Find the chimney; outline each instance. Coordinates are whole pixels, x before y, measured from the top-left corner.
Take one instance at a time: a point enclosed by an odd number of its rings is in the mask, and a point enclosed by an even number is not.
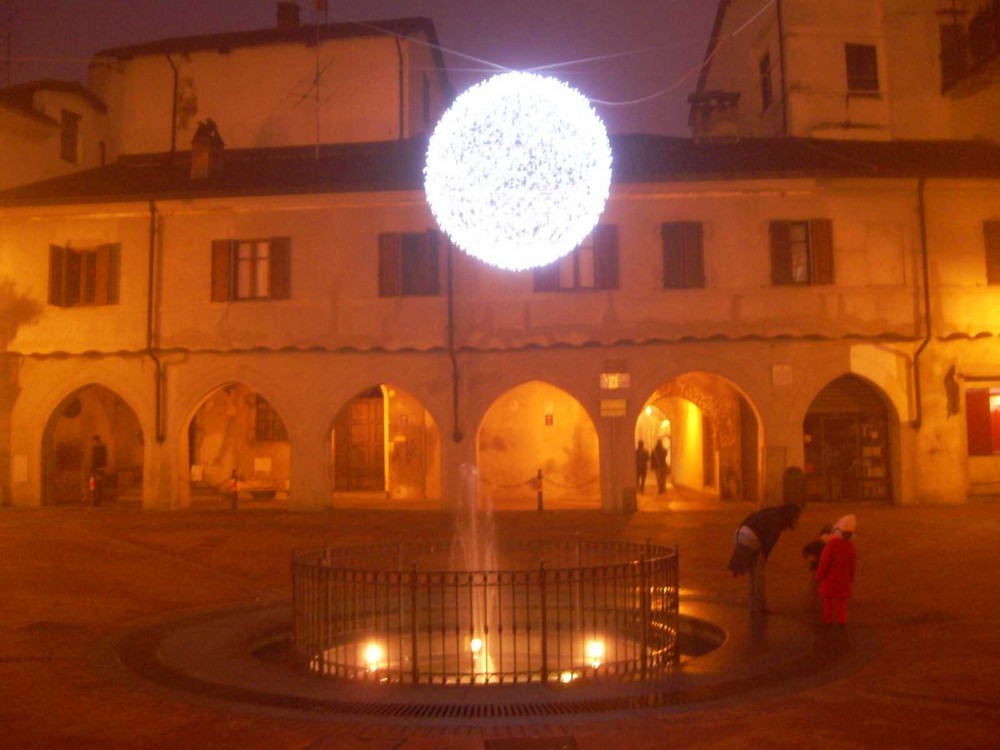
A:
[[[276,27],[280,30],[288,30],[297,28],[300,24],[299,10],[299,6],[296,0],[278,0],[277,7]]]
[[[191,171],[190,176],[192,180],[204,180],[218,175],[221,170],[223,160],[224,144],[217,127],[211,118],[199,122],[196,132],[192,139],[191,162]]]

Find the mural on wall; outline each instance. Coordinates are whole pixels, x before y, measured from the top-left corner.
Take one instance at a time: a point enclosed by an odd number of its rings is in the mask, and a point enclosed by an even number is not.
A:
[[[144,444],[142,430],[135,412],[115,393],[101,385],[91,385],[79,390],[63,401],[51,417],[44,433],[43,456],[43,503],[51,505],[80,504],[94,504],[98,502],[141,502]]]
[[[577,400],[561,389],[540,381],[531,381],[515,387],[499,397],[488,409],[480,426],[477,439],[477,457],[482,493],[488,493],[495,509],[535,508],[537,500],[537,486],[533,481],[542,470],[545,508],[600,508],[599,443],[597,433],[588,413]]]
[[[274,500],[285,501],[289,500],[290,444],[286,428],[280,416],[264,397],[242,384],[233,383],[220,388],[208,396],[192,419],[188,430],[191,483],[195,489],[206,490],[210,493],[230,493],[234,479],[240,499]]]
[[[395,503],[416,500],[439,500],[441,496],[441,450],[439,430],[433,417],[416,397],[390,384],[379,384],[357,394],[336,415],[330,435],[331,472],[334,493],[354,493],[353,502],[369,498],[377,508],[381,499]]]

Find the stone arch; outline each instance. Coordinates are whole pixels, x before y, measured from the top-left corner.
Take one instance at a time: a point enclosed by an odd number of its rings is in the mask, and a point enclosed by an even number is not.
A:
[[[665,489],[693,490],[710,498],[758,500],[761,492],[763,429],[759,411],[742,390],[726,377],[709,371],[689,370],[664,381],[646,398],[636,416],[634,441],[642,439],[647,450],[652,451],[655,441],[661,441],[667,450],[670,469]]]
[[[360,388],[340,406],[327,429],[329,473],[332,487],[332,504],[374,507],[399,507],[427,501],[440,502],[442,491],[442,451],[441,436],[437,421],[422,399],[393,383],[382,382]]]
[[[271,399],[253,386],[241,380],[229,380],[220,383],[200,395],[183,414],[179,436],[179,468],[182,503],[244,505],[248,503],[287,504],[291,493],[290,483],[292,454],[288,426]]]
[[[115,502],[141,502],[145,461],[145,442],[143,428],[135,409],[114,390],[100,383],[90,383],[74,388],[61,396],[52,408],[42,430],[40,453],[41,482],[39,502],[43,505],[73,505]]]
[[[892,501],[899,475],[899,420],[894,403],[884,390],[867,378],[854,373],[846,373],[831,379],[814,395],[803,417],[802,429],[807,498],[812,501],[838,502],[859,500]]]
[[[512,387],[495,398],[480,419],[476,435],[476,458],[480,473],[481,495],[488,494],[494,507],[500,509],[536,509],[538,488],[534,481],[540,468],[543,475],[543,502],[546,509],[573,508],[599,508],[601,500],[599,440],[595,424],[587,408],[569,392],[546,381],[528,380]]]

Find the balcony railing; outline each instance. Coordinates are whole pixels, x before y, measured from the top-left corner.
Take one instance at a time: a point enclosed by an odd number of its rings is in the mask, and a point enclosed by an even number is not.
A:
[[[941,53],[942,93],[952,92],[960,85],[972,78],[993,61],[1000,58],[1000,0],[991,0],[972,15],[967,26],[959,24],[942,27],[941,34]]]

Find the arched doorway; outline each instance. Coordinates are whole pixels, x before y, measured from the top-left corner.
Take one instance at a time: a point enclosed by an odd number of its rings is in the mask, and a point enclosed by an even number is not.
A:
[[[243,384],[231,383],[217,389],[207,396],[193,417],[188,428],[188,444],[192,504],[232,503],[234,491],[237,504],[285,504],[289,501],[290,445],[284,421],[266,398]]]
[[[755,410],[739,390],[724,378],[706,372],[690,372],[661,385],[647,400],[635,424],[635,443],[642,439],[650,452],[660,439],[667,451],[670,469],[667,484],[667,501],[690,498],[756,501],[759,493],[760,461],[760,429]],[[664,509],[664,504],[656,500],[656,480],[650,470],[644,495],[639,496],[640,509]]]
[[[439,432],[434,419],[418,398],[391,384],[379,384],[356,394],[336,415],[330,435],[330,459],[332,467],[334,505],[342,506],[346,504],[365,507],[399,507],[406,504],[441,500],[441,449]]]
[[[855,375],[844,375],[831,382],[818,393],[808,410],[803,423],[804,465],[807,499],[815,501],[834,502],[859,499],[891,501],[892,497],[892,480],[890,466],[890,429],[889,410],[885,400],[872,385]]]
[[[538,470],[543,472],[543,504],[545,509],[600,508],[599,440],[593,422],[581,403],[565,391],[542,381],[529,381],[513,388],[496,399],[487,411],[479,427],[477,438],[477,464],[480,476],[480,495],[488,494],[494,509],[536,509],[538,492],[536,480]]]
[[[138,418],[130,406],[114,392],[103,386],[95,384],[79,389],[62,401],[50,418],[44,433],[42,454],[43,470],[43,505],[68,505],[93,504],[96,492],[101,502],[141,502],[143,470],[143,434]],[[98,466],[104,462],[103,470]]]

